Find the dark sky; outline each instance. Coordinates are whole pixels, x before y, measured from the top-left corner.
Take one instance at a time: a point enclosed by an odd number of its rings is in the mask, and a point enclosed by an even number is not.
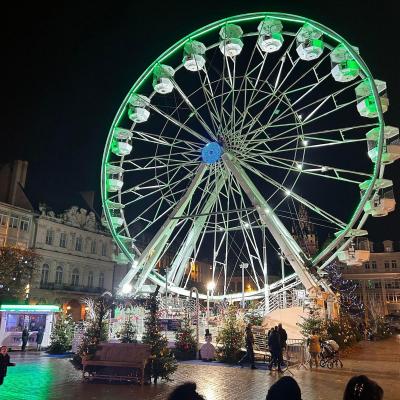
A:
[[[45,200],[50,203],[68,199],[71,194],[83,190],[95,190],[99,200],[99,178],[102,153],[109,127],[122,100],[138,76],[160,53],[186,34],[208,23],[227,16],[254,11],[278,11],[302,15],[318,21],[331,28],[359,47],[362,56],[376,78],[387,81],[391,106],[385,117],[387,124],[399,126],[400,100],[398,15],[393,2],[345,1],[243,1],[239,2],[223,0],[211,2],[193,1],[144,1],[82,2],[55,2],[45,7],[39,2],[31,2],[26,5],[11,6],[3,11],[2,56],[4,70],[2,83],[3,113],[1,132],[0,163],[16,159],[24,159],[30,162],[27,190],[34,201]],[[400,215],[397,211],[389,217],[368,222],[371,238],[400,238],[398,231]],[[386,176],[395,180],[397,198],[400,204],[400,162],[388,167]]]

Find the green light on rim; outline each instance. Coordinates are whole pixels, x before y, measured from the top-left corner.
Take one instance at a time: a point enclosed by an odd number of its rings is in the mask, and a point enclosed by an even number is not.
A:
[[[32,311],[30,312],[40,311],[59,312],[60,310],[58,306],[54,305],[1,305],[0,310],[1,311]]]

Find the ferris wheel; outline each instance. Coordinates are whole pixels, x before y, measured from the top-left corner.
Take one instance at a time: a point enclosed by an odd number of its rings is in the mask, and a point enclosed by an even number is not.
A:
[[[155,284],[181,295],[188,295],[192,280],[196,278],[196,262],[209,264],[208,278],[219,288],[213,298],[240,298],[243,293],[231,289],[233,279],[245,271],[252,288],[245,296],[254,299],[269,288],[268,269],[277,252],[283,255],[307,290],[317,287],[330,290],[323,278],[323,268],[340,252],[346,252],[356,239],[368,233],[361,228],[369,215],[380,216],[394,209],[394,200],[390,195],[392,181],[383,178],[384,166],[400,157],[398,129],[384,124],[383,115],[389,104],[384,81],[374,80],[358,49],[327,27],[303,17],[277,13],[251,13],[227,18],[206,26],[181,39],[157,58],[136,81],[122,103],[112,124],[104,150],[101,182],[104,213],[113,236],[132,266],[120,285],[122,292],[136,295]],[[331,239],[317,251],[311,252],[298,241],[306,226],[298,214],[301,207],[320,234]],[[168,258],[168,269],[159,268],[159,262]]]

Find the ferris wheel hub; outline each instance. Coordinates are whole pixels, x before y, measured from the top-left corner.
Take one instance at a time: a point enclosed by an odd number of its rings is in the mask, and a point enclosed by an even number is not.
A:
[[[207,164],[213,164],[219,161],[223,152],[223,149],[218,142],[210,142],[204,146],[201,151],[202,161]]]

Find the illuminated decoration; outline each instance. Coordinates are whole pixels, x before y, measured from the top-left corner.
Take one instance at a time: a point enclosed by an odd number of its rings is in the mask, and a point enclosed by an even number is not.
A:
[[[372,93],[372,91],[369,79],[366,79],[355,88],[355,92],[358,100],[357,109],[361,116],[369,118],[374,118],[378,116],[379,110],[377,102],[380,102],[382,112],[384,113],[387,111],[389,104],[389,100],[386,94],[386,82],[378,80],[374,80],[379,95],[379,99],[378,101]]]
[[[368,234],[362,227],[371,213],[363,207],[375,196],[376,185],[383,177],[387,154],[395,154],[385,129],[383,114],[388,103],[385,99],[386,84],[375,80],[355,47],[338,34],[321,24],[303,17],[279,13],[260,12],[229,17],[192,32],[165,51],[146,69],[133,85],[115,116],[105,147],[102,166],[102,198],[105,216],[110,230],[120,249],[133,264],[119,287],[119,291],[128,283],[132,288],[130,295],[135,296],[159,286],[163,292],[168,278],[168,292],[189,297],[190,261],[197,262],[200,253],[209,259],[210,277],[220,290],[212,299],[241,301],[241,292],[229,293],[229,285],[236,264],[248,263],[247,275],[254,289],[245,299],[267,298],[288,285],[303,284],[308,294],[318,287],[332,296],[332,291],[324,278],[323,270],[355,237]],[[306,207],[311,221],[318,221],[318,226],[335,233],[331,242],[311,256],[307,255],[290,232],[293,221],[299,225],[298,213],[300,205]],[[266,240],[280,248],[295,272],[267,288],[266,245],[262,245],[262,231]],[[133,92],[150,99],[142,106],[151,114],[138,128],[129,111]],[[357,106],[368,97],[376,110],[365,120]],[[119,157],[113,150],[116,140],[133,146],[129,154]],[[366,136],[373,128],[375,132],[366,140],[374,143],[374,153],[365,164]],[[336,193],[350,193],[336,209],[330,203]],[[168,276],[156,267],[162,258],[169,258]],[[128,130],[132,135],[122,139],[115,139],[115,128]],[[141,242],[146,236],[146,247],[139,249],[132,244]],[[201,288],[200,298],[206,299],[206,287]],[[312,196],[316,189],[329,196]]]
[[[0,306],[0,311],[9,311],[28,312],[59,312],[60,310],[58,306],[54,305],[8,305],[4,304]]]

